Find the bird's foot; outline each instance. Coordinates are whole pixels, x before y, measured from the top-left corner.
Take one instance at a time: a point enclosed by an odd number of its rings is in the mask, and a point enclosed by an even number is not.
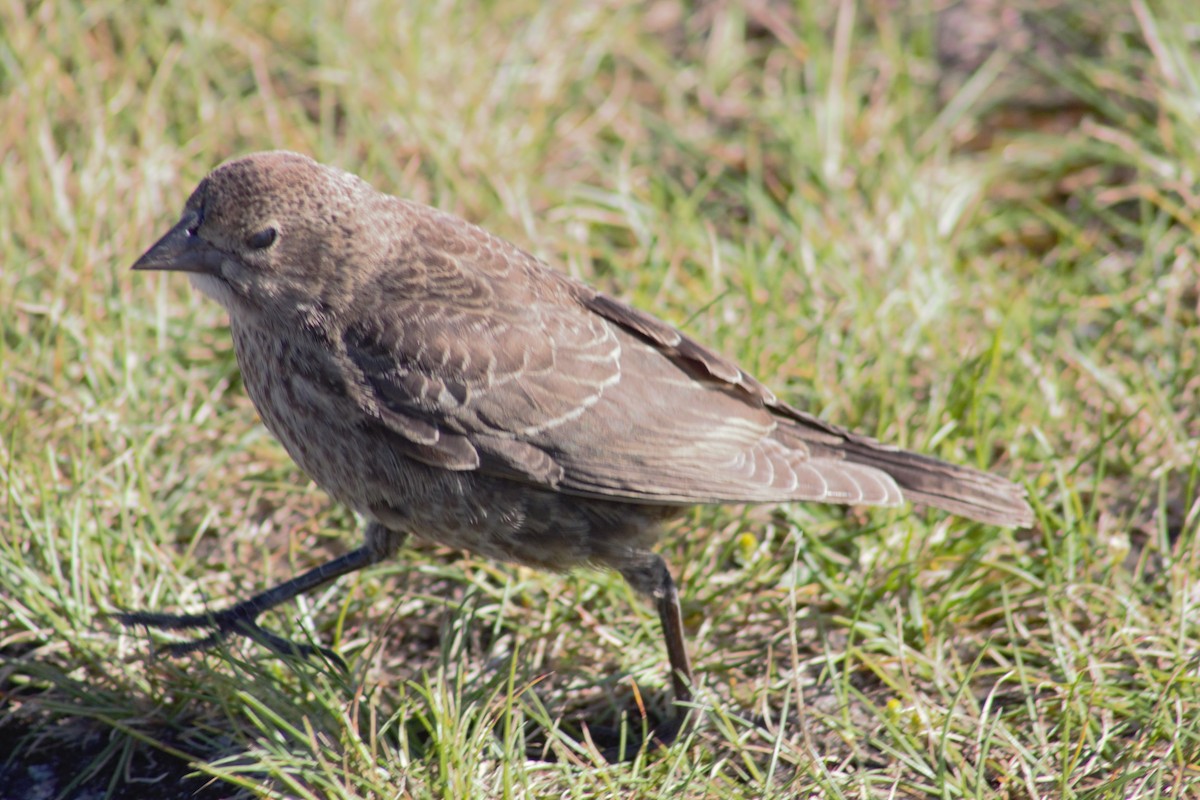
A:
[[[121,612],[113,615],[118,622],[129,627],[140,626],[170,631],[196,629],[210,629],[208,634],[191,640],[169,643],[162,648],[171,656],[180,656],[209,649],[234,636],[246,636],[282,656],[305,659],[322,656],[345,670],[347,666],[341,657],[332,650],[321,646],[293,641],[266,630],[254,620],[261,612],[255,604],[243,603],[221,611],[199,614],[171,614],[156,612]]]

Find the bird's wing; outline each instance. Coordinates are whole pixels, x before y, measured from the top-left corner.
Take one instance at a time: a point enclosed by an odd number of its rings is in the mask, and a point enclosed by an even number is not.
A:
[[[445,469],[477,470],[577,494],[662,503],[803,499],[886,504],[900,503],[900,490],[884,472],[840,458],[841,431],[819,424],[799,435],[792,425],[786,444],[776,437],[775,397],[737,366],[660,321],[559,274],[517,248],[469,224],[430,210],[429,220],[403,258],[357,296],[357,323],[341,332],[345,360],[362,392],[362,409],[410,456]]]

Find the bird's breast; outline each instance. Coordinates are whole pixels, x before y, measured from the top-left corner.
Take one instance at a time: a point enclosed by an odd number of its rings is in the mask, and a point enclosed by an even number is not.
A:
[[[245,387],[263,422],[301,468],[334,497],[357,508],[362,491],[364,463],[369,457],[357,429],[357,417],[361,415],[349,394],[343,379],[331,365],[327,347],[304,332],[283,337],[259,326],[240,324],[231,320],[235,349]]]

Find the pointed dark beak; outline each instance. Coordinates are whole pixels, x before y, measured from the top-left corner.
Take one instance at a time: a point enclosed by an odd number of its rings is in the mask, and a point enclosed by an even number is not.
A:
[[[199,224],[199,214],[188,211],[176,225],[137,260],[131,269],[138,270],[165,270],[219,275],[225,255],[194,233]]]

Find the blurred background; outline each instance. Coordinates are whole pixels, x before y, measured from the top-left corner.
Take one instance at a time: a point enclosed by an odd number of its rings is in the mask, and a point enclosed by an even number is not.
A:
[[[1191,797],[1200,792],[1200,572],[1196,549],[1200,468],[1200,13],[1192,2],[973,1],[540,3],[529,0],[316,3],[51,1],[0,4],[0,798],[449,797]],[[661,544],[679,583],[700,690],[695,730],[666,751],[612,750],[670,713],[666,663],[655,615],[609,573],[543,574],[417,543],[393,562],[326,587],[263,620],[274,631],[335,646],[351,670],[279,660],[250,642],[178,660],[155,651],[160,635],[122,629],[104,615],[122,607],[194,612],[242,597],[356,546],[358,522],[309,483],[262,427],[242,389],[222,311],[176,276],[131,274],[127,267],[174,221],[197,180],[230,156],[288,148],[356,173],[383,190],[458,213],[730,355],[788,400],[840,425],[1023,481],[1040,516],[1034,530],[1005,531],[919,510],[873,511],[820,506],[696,509]]]

